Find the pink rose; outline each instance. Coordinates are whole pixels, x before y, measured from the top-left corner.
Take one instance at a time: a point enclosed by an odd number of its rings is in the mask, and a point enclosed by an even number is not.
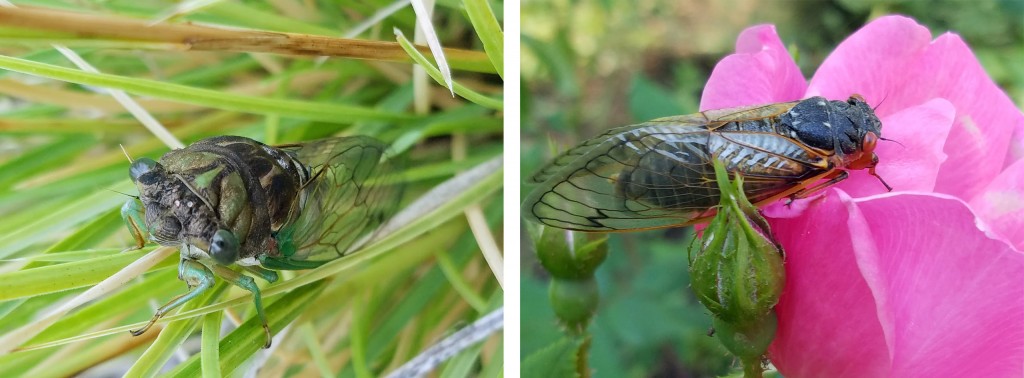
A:
[[[895,188],[891,193],[865,171],[853,171],[850,178],[819,196],[795,203],[790,209],[775,203],[765,213],[786,252],[786,286],[777,308],[780,329],[768,355],[785,377],[925,377],[948,376],[1001,377],[1024,376],[1024,223],[1024,117],[1007,96],[988,77],[966,44],[957,35],[946,33],[933,40],[928,29],[906,17],[893,16],[876,19],[841,43],[819,68],[808,85],[771,26],[755,26],[740,34],[735,52],[718,63],[703,93],[702,110],[790,101],[817,95],[841,101],[856,93],[874,105],[883,124],[882,137],[900,142],[879,142],[876,152],[881,159],[876,172]]]

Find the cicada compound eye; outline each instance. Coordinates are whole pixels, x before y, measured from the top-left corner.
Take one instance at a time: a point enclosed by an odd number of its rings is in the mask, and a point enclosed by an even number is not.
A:
[[[239,242],[236,236],[228,230],[220,229],[214,235],[210,244],[210,255],[215,261],[222,265],[228,265],[234,263],[238,257],[240,246]]]
[[[141,158],[134,160],[131,165],[129,171],[130,178],[133,182],[137,182],[140,176],[152,170],[156,167],[158,163],[152,159],[146,158]]]
[[[862,149],[865,154],[869,154],[873,152],[876,146],[879,139],[878,135],[873,132],[867,132],[864,136],[862,143]]]

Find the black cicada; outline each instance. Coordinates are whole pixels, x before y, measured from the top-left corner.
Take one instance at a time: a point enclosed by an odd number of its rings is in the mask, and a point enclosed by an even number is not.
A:
[[[751,202],[760,206],[784,197],[802,198],[845,179],[849,170],[867,169],[873,176],[879,159],[873,151],[881,135],[881,121],[861,96],[855,94],[846,101],[830,101],[821,97],[812,97],[801,101],[709,111],[688,115],[663,118],[636,125],[617,128],[565,152],[540,170],[530,181],[539,185],[528,194],[522,208],[525,218],[550,226],[569,230],[613,232],[689,225],[709,220],[715,213],[719,200],[712,159],[723,160],[730,175],[743,175],[745,193]]]
[[[148,238],[164,246],[180,246],[179,278],[194,289],[159,308],[148,325],[131,333],[139,335],[170,310],[196,297],[213,285],[216,275],[253,293],[257,312],[267,336],[266,346],[270,345],[270,335],[259,289],[252,278],[230,268],[232,264],[270,282],[278,280],[274,270],[308,269],[345,255],[349,249],[369,235],[395,211],[402,192],[390,167],[384,143],[368,137],[345,137],[272,147],[244,137],[222,136],[201,140],[183,149],[168,152],[157,161],[143,157],[132,162],[129,175],[139,190],[139,197],[128,201],[122,209],[122,215],[140,249]]]

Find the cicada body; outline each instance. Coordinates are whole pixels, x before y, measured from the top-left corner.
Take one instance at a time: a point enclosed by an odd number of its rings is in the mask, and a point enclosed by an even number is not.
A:
[[[163,246],[180,246],[179,278],[195,289],[160,308],[147,326],[132,333],[139,335],[167,312],[195,297],[212,285],[214,274],[253,292],[258,312],[267,334],[267,347],[271,340],[258,288],[252,278],[229,268],[233,264],[270,282],[277,280],[275,270],[312,268],[346,254],[353,245],[364,239],[395,211],[402,191],[392,172],[384,143],[368,137],[331,138],[307,143],[272,147],[244,137],[222,136],[202,140],[182,149],[169,152],[158,161],[143,158],[135,160],[130,167],[130,177],[139,189],[139,197],[126,203],[121,213],[140,248],[147,237]]]
[[[719,202],[719,191],[714,177],[713,159],[721,160],[731,175],[743,175],[744,191],[752,203],[763,205],[784,197],[804,197],[847,178],[848,170],[867,169],[872,176],[879,157],[872,152],[881,136],[881,123],[871,107],[858,94],[845,101],[829,101],[819,96],[788,103],[707,111],[690,115],[662,118],[636,125],[617,128],[565,152],[540,170],[530,181],[539,185],[526,196],[522,211],[526,219],[554,227],[582,231],[609,232],[691,225],[710,220]]]

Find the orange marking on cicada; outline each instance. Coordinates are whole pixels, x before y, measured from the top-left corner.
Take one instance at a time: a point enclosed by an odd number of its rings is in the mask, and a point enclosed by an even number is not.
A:
[[[847,168],[857,170],[866,168],[869,174],[876,177],[886,188],[889,192],[894,189],[884,181],[881,176],[877,174],[875,169],[879,161],[878,155],[873,152],[880,138],[873,132],[869,132],[865,134],[863,141],[863,153],[860,158],[857,159],[850,163]]]

